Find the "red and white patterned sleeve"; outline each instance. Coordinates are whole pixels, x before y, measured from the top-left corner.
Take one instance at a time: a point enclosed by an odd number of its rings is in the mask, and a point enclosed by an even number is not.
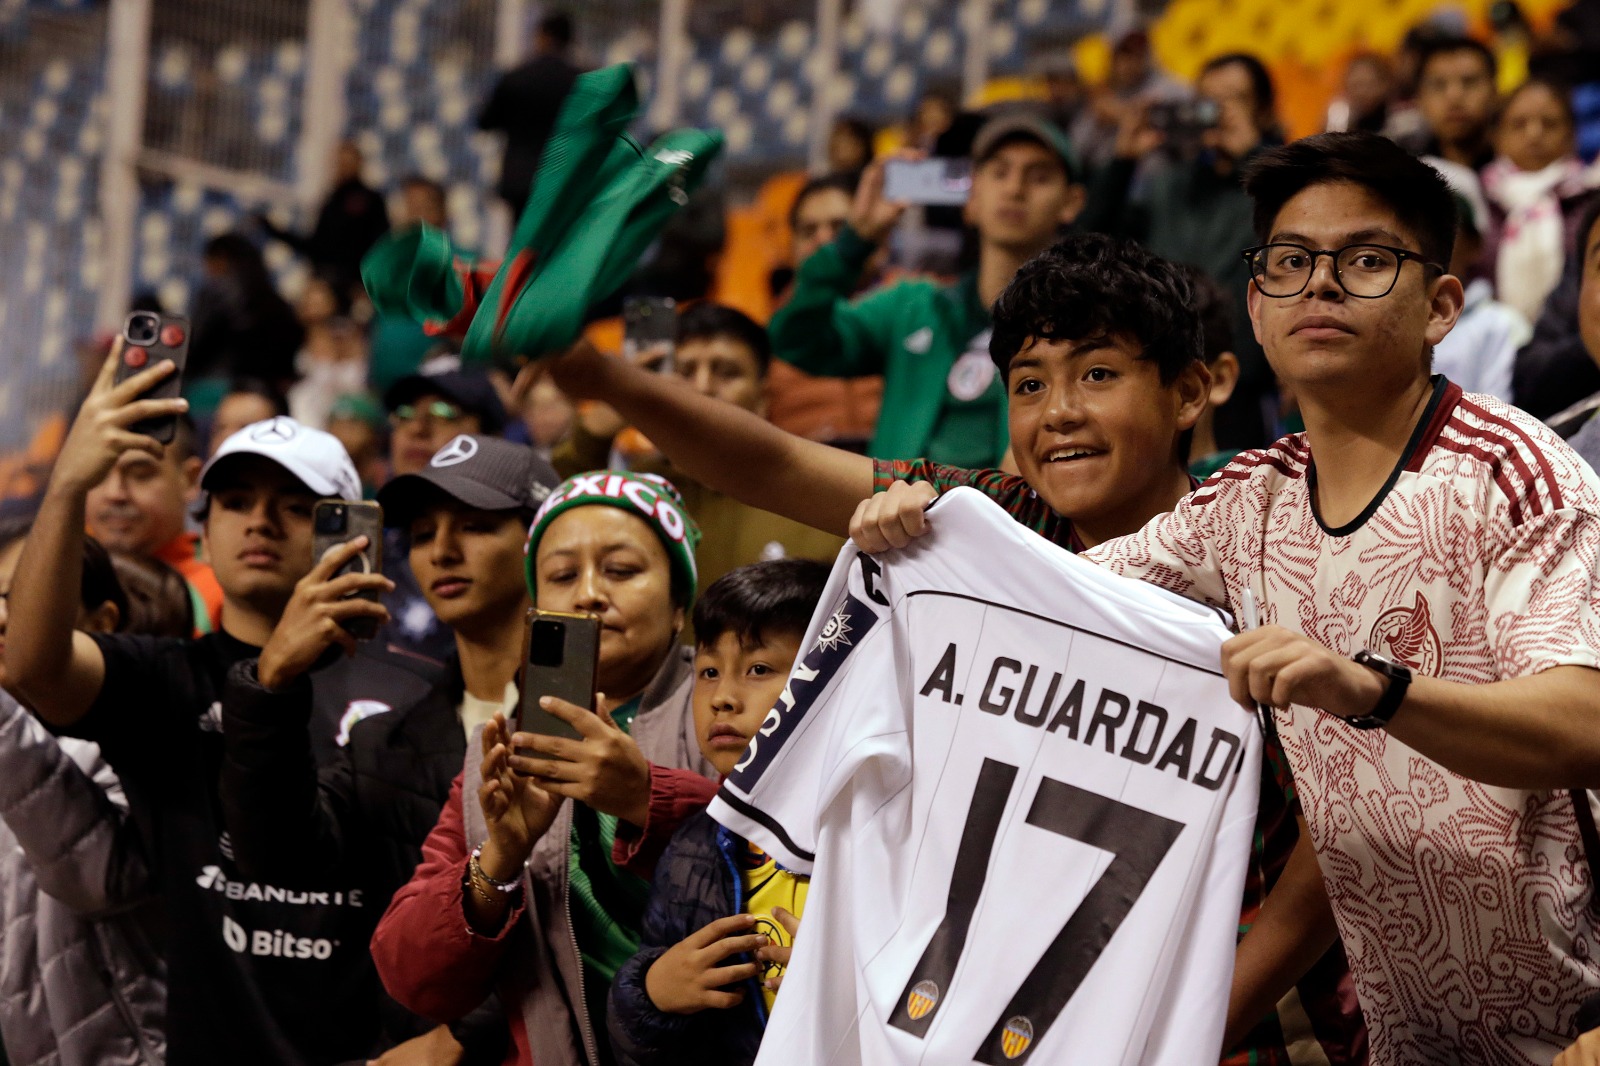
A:
[[[1227,609],[1229,605],[1215,543],[1209,528],[1216,517],[1217,499],[1203,488],[1180,501],[1173,511],[1156,517],[1134,534],[1107,541],[1082,553],[1083,557],[1118,574],[1143,580],[1183,596]],[[1201,503],[1194,502],[1197,495],[1205,497]]]
[[[1497,673],[1506,678],[1528,676],[1556,666],[1573,665],[1600,668],[1600,513],[1576,507],[1567,507],[1528,518],[1513,526],[1508,523],[1498,532],[1485,573],[1488,636],[1495,655]]]

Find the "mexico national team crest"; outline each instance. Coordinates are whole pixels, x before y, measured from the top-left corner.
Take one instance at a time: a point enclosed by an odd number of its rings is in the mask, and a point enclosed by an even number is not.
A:
[[[1421,593],[1417,592],[1411,605],[1394,607],[1384,611],[1373,625],[1367,646],[1373,652],[1393,659],[1424,675],[1436,676],[1442,660],[1442,648],[1440,638],[1431,623],[1429,606]]]
[[[1015,1059],[1027,1051],[1034,1037],[1034,1028],[1029,1019],[1021,1016],[1015,1016],[1007,1020],[1002,1033],[1001,1044],[1002,1050],[1007,1059]]]
[[[913,1021],[923,1019],[937,1004],[940,994],[937,984],[931,980],[924,980],[915,984],[908,993],[906,1007],[908,1015]]]

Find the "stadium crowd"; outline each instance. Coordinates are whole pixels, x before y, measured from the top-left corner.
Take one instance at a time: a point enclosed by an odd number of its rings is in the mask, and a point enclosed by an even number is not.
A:
[[[1241,616],[1220,657],[1232,694],[1270,727],[1222,1048],[1195,1048],[1196,1064],[1600,1063],[1600,849],[1600,417],[1600,163],[1582,158],[1571,80],[1600,69],[1593,5],[1577,4],[1507,85],[1502,47],[1425,24],[1394,55],[1353,58],[1324,134],[1287,139],[1267,66],[1244,52],[1212,58],[1191,89],[1159,71],[1142,32],[1118,40],[1104,85],[1052,66],[1047,99],[974,110],[932,91],[898,131],[839,121],[825,173],[774,177],[760,197],[772,216],[762,246],[733,248],[715,187],[694,194],[634,273],[622,295],[676,301],[673,342],[624,356],[621,297],[592,309],[580,342],[509,368],[461,358],[461,337],[374,307],[361,283],[362,257],[387,234],[448,225],[444,190],[421,176],[373,190],[352,145],[308,234],[261,223],[206,244],[203,281],[187,311],[192,330],[181,398],[151,398],[170,363],[120,375],[123,340],[99,361],[35,514],[0,536],[0,1040],[12,1064],[751,1064],[804,921],[808,882],[705,813],[783,691],[846,536],[867,554],[900,551],[938,524],[938,495],[970,485],[1056,546]],[[508,135],[499,195],[520,211],[579,68],[567,16],[541,21],[534,56],[495,86],[479,125]],[[526,614],[534,608],[600,618],[592,708],[549,696],[539,706],[562,730],[519,732]],[[965,205],[908,205],[885,191],[893,160],[970,159]],[[319,499],[379,502],[384,526],[314,555]],[[292,306],[264,266],[263,242],[285,241],[315,272]],[[1365,747],[1329,746],[1342,718],[1373,727]],[[139,424],[176,418],[164,446]],[[1405,598],[1375,601],[1399,572]]]

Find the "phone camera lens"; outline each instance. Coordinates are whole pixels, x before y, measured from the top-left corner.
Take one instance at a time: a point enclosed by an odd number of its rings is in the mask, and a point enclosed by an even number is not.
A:
[[[347,525],[347,516],[345,507],[332,507],[319,510],[317,514],[317,531],[322,533],[337,534],[345,532]]]
[[[129,317],[125,330],[125,338],[127,342],[139,345],[149,345],[154,343],[158,336],[160,323],[159,316],[149,312],[136,312]]]

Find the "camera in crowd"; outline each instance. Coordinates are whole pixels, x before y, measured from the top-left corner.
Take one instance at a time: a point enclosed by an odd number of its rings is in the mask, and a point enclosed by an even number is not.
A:
[[[1151,127],[1163,134],[1165,149],[1181,156],[1191,156],[1198,153],[1202,145],[1202,135],[1220,123],[1220,108],[1214,101],[1201,98],[1154,103],[1149,109],[1148,120]]]

